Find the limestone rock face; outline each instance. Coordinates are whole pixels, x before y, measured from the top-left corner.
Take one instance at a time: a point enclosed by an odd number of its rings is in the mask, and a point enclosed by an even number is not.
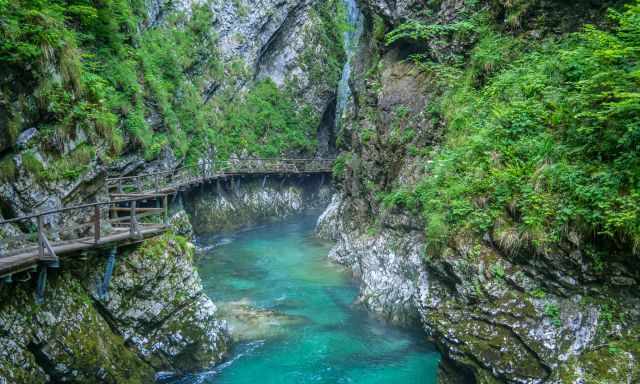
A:
[[[360,281],[359,303],[386,319],[403,324],[419,323],[445,356],[445,364],[455,363],[462,381],[472,379],[479,383],[544,383],[589,382],[590,378],[606,378],[609,382],[624,383],[638,381],[638,362],[632,353],[611,357],[610,352],[601,348],[603,324],[609,315],[602,309],[607,297],[586,299],[581,290],[565,291],[561,294],[545,288],[546,293],[542,293],[543,282],[532,278],[534,273],[529,266],[514,263],[479,239],[460,239],[440,257],[432,259],[425,257],[425,245],[422,232],[409,230],[388,219],[384,228],[374,233],[363,231],[348,200],[336,195],[333,201],[318,222],[318,232],[325,236],[329,233],[337,243],[330,253],[330,258],[349,267]],[[622,307],[637,318],[639,300],[631,294],[616,293]],[[634,328],[617,330],[623,338],[633,339]],[[338,229],[328,232],[329,227]]]
[[[327,148],[333,135],[333,120],[323,121],[323,115],[333,116],[336,88],[344,58],[339,42],[327,41],[326,17],[319,10],[325,2],[317,0],[261,0],[257,2],[248,0],[228,1],[206,0],[146,0],[147,17],[140,29],[163,28],[163,22],[176,13],[190,15],[195,7],[210,7],[215,17],[205,38],[214,49],[190,68],[190,75],[206,84],[202,90],[203,108],[217,109],[220,104],[241,97],[258,81],[270,78],[280,87],[295,96],[296,103],[318,122],[318,130],[322,131],[320,148]],[[23,127],[10,138],[5,114],[0,113],[0,131],[4,134],[0,140],[0,149],[3,153],[1,174],[10,171],[10,175],[0,174],[0,204],[3,208],[2,214],[8,218],[90,201],[104,201],[108,199],[104,186],[104,180],[109,172],[115,175],[129,175],[174,169],[182,164],[183,159],[177,158],[170,148],[164,147],[155,160],[148,161],[139,150],[132,150],[105,166],[97,155],[80,175],[63,180],[44,180],[37,175],[37,169],[55,166],[55,160],[42,141],[41,128],[36,117],[33,122],[25,117]],[[59,152],[67,154],[90,142],[92,133],[82,128],[76,128],[72,135],[60,144]],[[165,131],[159,110],[150,112],[145,118],[155,131]],[[56,233],[59,229],[62,217],[48,217],[50,231]],[[218,76],[201,69],[212,66],[215,61],[225,75]],[[0,97],[0,112],[14,100],[5,101]],[[64,217],[65,224],[69,225],[76,218]]]
[[[259,178],[238,178],[223,181],[219,184],[214,183],[201,190],[194,190],[187,194],[184,199],[185,210],[189,213],[190,219],[196,233],[202,234],[233,230],[240,227],[253,225],[261,221],[276,218],[283,218],[310,208],[324,208],[331,198],[332,190],[327,180],[323,181],[322,177],[310,177],[299,179],[284,179],[277,177],[270,176]]]
[[[410,201],[386,205],[379,197],[389,197],[391,191],[412,190],[426,174],[431,149],[437,150],[442,141],[443,119],[433,119],[429,112],[445,91],[437,75],[406,58],[417,52],[425,56],[423,63],[436,62],[446,67],[454,57],[465,57],[473,46],[473,36],[450,36],[418,42],[408,39],[387,45],[383,35],[408,20],[419,20],[426,24],[443,25],[460,21],[475,11],[471,2],[452,0],[430,2],[409,0],[389,1],[367,0],[360,3],[369,20],[354,67],[354,76],[350,84],[356,101],[347,107],[339,136],[345,149],[344,170],[338,179],[338,193],[319,220],[317,233],[338,242],[329,255],[332,259],[349,267],[360,281],[359,302],[382,317],[401,323],[418,323],[443,354],[440,378],[442,383],[585,383],[596,382],[629,383],[639,381],[638,358],[640,354],[638,296],[632,289],[637,272],[613,263],[606,272],[596,273],[593,263],[576,242],[557,244],[539,253],[509,249],[500,244],[500,225],[482,235],[450,236],[440,250],[430,249],[425,239],[425,212],[417,213]],[[520,27],[533,36],[540,36],[545,23],[553,20],[551,28],[567,31],[585,22],[590,11],[578,12],[567,10],[561,3],[544,1],[533,5],[523,13]],[[501,19],[508,4],[498,2],[473,2]],[[612,322],[614,306],[616,313],[625,313],[625,321]]]
[[[221,360],[227,348],[226,324],[217,319],[215,305],[203,292],[199,276],[194,266],[194,246],[184,238],[169,233],[160,237],[148,240],[138,249],[117,259],[109,293],[106,298],[100,296],[97,288],[101,280],[100,270],[85,282],[93,297],[112,321],[113,325],[128,343],[133,344],[144,360],[157,370],[183,372],[211,366]]]
[[[50,276],[45,303],[40,306],[35,304],[30,281],[11,287],[3,286],[1,290],[2,300],[0,311],[0,342],[3,347],[0,352],[0,383],[43,383],[52,381],[65,382],[136,383],[153,380],[154,371],[138,357],[136,353],[125,345],[125,341],[120,335],[113,333],[108,322],[100,313],[78,279],[70,273],[65,272],[57,276]]]

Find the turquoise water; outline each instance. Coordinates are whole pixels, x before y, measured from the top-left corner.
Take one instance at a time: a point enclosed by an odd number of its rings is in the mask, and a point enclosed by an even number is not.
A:
[[[405,383],[435,383],[439,355],[424,340],[424,334],[396,328],[375,320],[365,311],[353,304],[357,294],[357,287],[348,273],[341,267],[331,263],[327,257],[330,245],[313,237],[313,228],[317,215],[308,215],[281,223],[268,225],[225,238],[201,238],[198,245],[203,249],[198,268],[207,294],[217,303],[233,302],[238,307],[263,314],[256,316],[241,315],[231,319],[231,325],[243,333],[226,363],[210,371],[180,379],[173,383],[265,383]],[[251,318],[248,324],[242,324],[242,317]],[[228,313],[223,303],[220,307]]]

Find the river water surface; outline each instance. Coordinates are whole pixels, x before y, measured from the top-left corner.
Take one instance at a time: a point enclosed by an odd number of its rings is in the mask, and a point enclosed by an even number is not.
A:
[[[345,269],[330,262],[327,257],[330,245],[313,237],[313,230],[317,214],[303,216],[280,223],[267,225],[224,238],[216,237],[198,239],[201,252],[199,270],[207,294],[227,312],[225,303],[232,303],[233,308],[257,308],[258,312],[237,316],[230,323],[243,334],[231,353],[227,362],[210,371],[183,378],[173,383],[257,383],[379,383],[426,384],[435,383],[439,355],[424,340],[424,334],[399,329],[375,320],[364,310],[353,304],[357,294],[357,287]],[[236,320],[245,317],[249,323],[243,325]]]

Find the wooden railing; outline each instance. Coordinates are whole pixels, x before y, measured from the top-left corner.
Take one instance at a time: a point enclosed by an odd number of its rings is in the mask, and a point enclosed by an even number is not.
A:
[[[86,204],[42,212],[13,219],[0,221],[0,278],[32,268],[40,263],[57,263],[59,254],[76,252],[108,245],[118,245],[134,242],[166,231],[168,216],[168,195],[186,186],[235,175],[303,174],[324,173],[330,172],[334,159],[247,159],[218,162],[203,159],[198,165],[170,170],[133,176],[107,178],[107,187],[111,196],[111,201]]]
[[[46,211],[9,220],[0,221],[0,261],[6,258],[22,254],[38,254],[38,261],[57,261],[58,254],[76,250],[85,249],[112,242],[139,238],[146,232],[155,232],[165,228],[168,217],[168,200],[166,195],[153,197],[160,200],[159,208],[144,206],[149,201],[149,197],[141,197],[86,204]],[[75,223],[72,225],[58,225],[57,221]]]
[[[107,179],[107,188],[113,197],[124,197],[138,194],[161,193],[169,193],[183,186],[229,176],[257,174],[306,174],[331,172],[334,159],[259,159],[229,160],[225,161],[201,160],[198,165],[183,167],[171,170],[132,176],[118,177]]]

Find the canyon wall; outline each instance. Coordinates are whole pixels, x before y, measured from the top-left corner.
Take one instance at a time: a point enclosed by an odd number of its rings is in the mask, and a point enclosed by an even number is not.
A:
[[[158,372],[184,373],[209,367],[221,361],[229,347],[229,336],[224,322],[218,319],[216,306],[203,292],[199,276],[194,264],[194,246],[184,236],[190,236],[188,220],[184,214],[175,216],[174,232],[145,241],[142,245],[115,250],[115,267],[108,268],[110,250],[65,258],[59,270],[50,269],[43,304],[35,304],[35,281],[21,274],[14,279],[28,278],[2,287],[0,310],[0,340],[4,346],[0,359],[0,383],[82,382],[129,383],[152,382]],[[113,277],[105,280],[110,272]]]
[[[630,383],[639,380],[638,361],[638,269],[626,262],[600,263],[589,256],[589,241],[574,234],[541,250],[527,247],[517,231],[501,220],[485,232],[472,228],[463,233],[444,235],[435,247],[432,234],[443,225],[437,212],[419,211],[420,183],[437,172],[432,156],[443,146],[456,145],[443,140],[447,130],[455,129],[439,111],[442,97],[454,87],[447,80],[475,64],[478,40],[485,29],[528,42],[564,38],[587,22],[603,22],[604,6],[584,3],[579,13],[557,2],[473,2],[448,0],[435,2],[407,1],[360,1],[367,22],[350,84],[352,96],[345,111],[338,138],[344,152],[337,161],[336,173],[339,192],[318,222],[319,235],[338,241],[329,258],[349,267],[361,283],[359,302],[380,316],[398,323],[421,326],[443,354],[440,383]],[[488,77],[498,64],[492,63],[478,69]],[[394,39],[394,30],[403,31],[408,31],[405,38]],[[480,90],[484,81],[481,77],[470,84]],[[633,251],[627,248],[627,261],[633,260]],[[610,253],[615,260],[618,249],[613,245]],[[484,203],[480,199],[473,204],[481,209]],[[459,83],[469,82],[468,78],[457,77]],[[465,25],[476,25],[465,33]],[[446,190],[439,197],[447,200]]]

